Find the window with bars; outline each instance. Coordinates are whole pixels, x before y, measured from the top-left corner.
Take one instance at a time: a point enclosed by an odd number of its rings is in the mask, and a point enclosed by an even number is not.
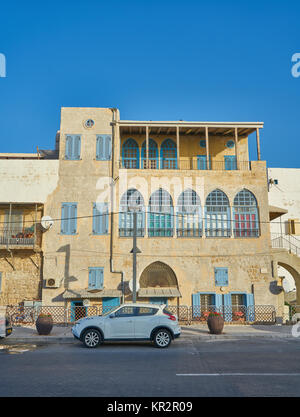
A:
[[[148,158],[148,167],[146,167],[146,159],[147,161],[146,154],[146,140],[142,145],[142,168],[144,169],[148,168],[149,169],[156,169],[159,167],[158,148],[156,143],[153,139],[149,139]]]
[[[209,194],[206,200],[205,209],[205,228],[207,237],[230,237],[231,233],[231,227],[230,223],[231,219],[229,202],[228,198],[224,192],[218,189],[216,189]]]
[[[202,237],[202,225],[201,206],[200,199],[198,195],[193,189],[188,189],[181,193],[178,199],[177,208],[177,237]]]
[[[122,147],[123,168],[132,169],[138,169],[139,167],[139,148],[137,143],[134,139],[130,138],[125,141]]]
[[[131,189],[124,193],[120,202],[119,225],[119,235],[122,237],[128,237],[133,236],[133,211],[137,211],[137,236],[144,236],[145,222],[145,213],[144,200],[141,194],[137,189]]]
[[[173,236],[173,214],[174,214],[172,198],[168,192],[162,189],[159,189],[152,194],[149,201],[148,233],[149,237],[160,236],[164,236],[169,237]]]
[[[177,148],[176,144],[173,140],[169,139],[167,139],[162,143],[161,148],[161,168],[164,169],[177,169]]]
[[[234,225],[234,237],[259,237],[258,212],[257,202],[255,197],[249,190],[243,189],[235,196],[234,201],[233,209]]]

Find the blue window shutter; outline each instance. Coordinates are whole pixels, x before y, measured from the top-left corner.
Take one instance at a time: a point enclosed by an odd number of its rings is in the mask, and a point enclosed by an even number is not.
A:
[[[96,145],[96,159],[99,160],[103,160],[104,158],[104,136],[100,135],[102,136],[97,136]]]
[[[66,138],[65,158],[65,159],[74,160],[78,160],[80,159],[81,139],[80,135],[67,135]]]
[[[81,140],[80,136],[74,136],[73,139],[73,159],[76,160],[80,159],[80,152],[81,144]]]
[[[69,234],[69,224],[68,220],[69,216],[69,206],[67,203],[63,203],[62,205],[61,216],[61,233],[64,234]]]
[[[93,208],[93,234],[103,235],[108,233],[108,203],[94,203]]]
[[[73,137],[68,135],[66,136],[66,140],[65,157],[67,159],[72,159],[72,155],[73,141]]]
[[[110,160],[111,158],[112,143],[111,139],[111,135],[99,135],[97,136],[96,147],[96,159],[99,160]]]
[[[77,226],[77,203],[62,203],[61,228],[61,233],[69,235],[76,234]]]
[[[201,306],[200,297],[200,293],[194,293],[196,294],[192,294],[192,305],[193,317],[200,317],[201,315]]]
[[[69,212],[70,216],[69,221],[69,233],[72,234],[76,234],[77,228],[77,204],[73,203],[70,204]]]
[[[111,150],[112,148],[111,135],[106,135],[105,138],[105,158],[106,160],[110,160],[111,158]]]
[[[95,289],[96,287],[96,270],[94,268],[90,268],[89,271],[89,279],[88,288],[91,289]]]
[[[254,295],[251,293],[247,294],[246,295],[246,305],[247,307],[255,305],[254,304]]]
[[[103,268],[101,267],[91,267],[93,268],[89,268],[89,279],[88,288],[91,289],[102,289],[103,287]]]
[[[215,285],[218,286],[227,286],[228,284],[228,269],[226,268],[215,268]]]
[[[221,308],[222,304],[222,294],[215,294],[215,306],[217,309],[218,312],[220,308]]]
[[[95,268],[96,278],[96,288],[98,289],[102,289],[103,287],[103,268],[97,268],[96,270]]]

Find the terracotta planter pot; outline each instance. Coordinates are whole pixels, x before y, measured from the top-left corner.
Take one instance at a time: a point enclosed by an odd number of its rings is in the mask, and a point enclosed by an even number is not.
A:
[[[39,316],[37,320],[36,321],[36,328],[39,335],[49,335],[53,327],[53,320],[51,316]]]
[[[224,320],[222,316],[210,316],[209,318],[208,316],[207,323],[208,327],[211,334],[221,334],[223,330],[224,324]]]

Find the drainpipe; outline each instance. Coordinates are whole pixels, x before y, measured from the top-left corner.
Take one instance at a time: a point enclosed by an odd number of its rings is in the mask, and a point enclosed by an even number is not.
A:
[[[114,200],[113,183],[111,186],[111,212],[110,225],[111,229],[110,244],[110,272],[114,274],[120,274],[121,276],[121,286],[122,296],[121,298],[123,304],[124,302],[124,276],[123,271],[115,271],[113,268],[113,223],[114,225],[113,218]],[[114,176],[114,172],[115,150],[115,124],[113,123],[112,133],[112,164],[111,177],[114,184],[115,181]],[[116,119],[117,108],[111,108],[113,115],[113,122],[115,121]]]

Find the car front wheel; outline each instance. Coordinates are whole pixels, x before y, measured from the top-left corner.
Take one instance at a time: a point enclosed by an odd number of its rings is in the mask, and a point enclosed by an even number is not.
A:
[[[101,344],[102,342],[102,338],[101,334],[98,330],[94,329],[88,329],[84,334],[82,339],[84,344],[87,348],[95,348]]]
[[[168,330],[164,329],[161,329],[155,332],[153,342],[154,340],[154,345],[158,348],[165,348],[169,346],[171,342],[172,338],[170,333]]]

